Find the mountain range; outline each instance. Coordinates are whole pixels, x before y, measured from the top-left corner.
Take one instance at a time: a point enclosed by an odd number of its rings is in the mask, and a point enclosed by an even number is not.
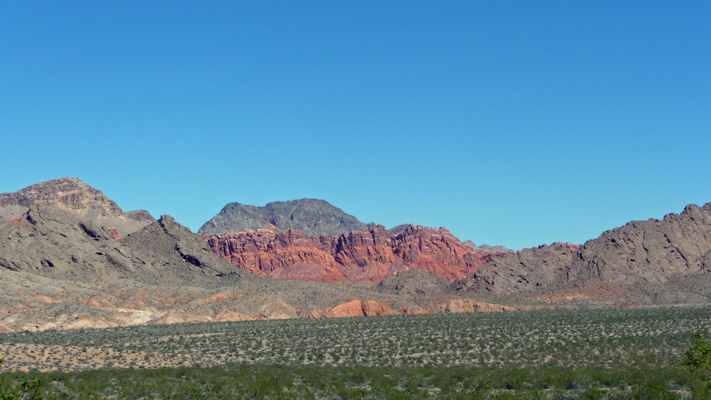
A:
[[[195,234],[165,214],[156,220],[145,211],[124,212],[101,192],[74,178],[61,178],[0,195],[0,330],[10,331],[120,326],[138,324],[283,318],[301,318],[447,312],[500,311],[540,308],[708,303],[711,292],[711,204],[687,206],[680,214],[669,214],[661,220],[633,221],[580,245],[557,243],[514,252],[504,248],[478,247],[458,239],[447,230],[406,224],[389,230],[378,224],[365,224],[324,201],[309,199],[272,203],[262,208],[231,203]]]

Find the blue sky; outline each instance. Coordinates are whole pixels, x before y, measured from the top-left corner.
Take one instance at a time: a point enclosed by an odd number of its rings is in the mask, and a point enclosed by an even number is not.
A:
[[[633,219],[660,218],[689,204],[711,202],[711,2],[602,1],[596,2],[533,1],[397,2],[346,1],[72,2],[9,1],[0,4],[0,192],[9,192],[45,180],[72,175],[103,191],[125,210],[146,209],[156,216],[168,214],[195,231],[229,202],[260,205],[277,200],[322,198],[364,221],[394,226],[405,222],[447,228],[463,240],[520,248],[558,241],[582,242]]]

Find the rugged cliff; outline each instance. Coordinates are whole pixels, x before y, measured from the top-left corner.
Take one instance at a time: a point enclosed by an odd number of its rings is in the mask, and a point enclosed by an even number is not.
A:
[[[393,235],[383,226],[376,226],[361,232],[353,232],[336,236],[310,236],[304,233],[292,230],[277,233],[267,230],[252,232],[206,236],[207,242],[216,253],[238,267],[259,275],[282,279],[312,280],[325,282],[367,280],[373,282],[379,282],[394,274],[412,269],[422,269],[433,272],[444,279],[451,280],[465,277],[493,259],[504,255],[472,251],[470,247],[464,244],[447,230],[408,225]]]

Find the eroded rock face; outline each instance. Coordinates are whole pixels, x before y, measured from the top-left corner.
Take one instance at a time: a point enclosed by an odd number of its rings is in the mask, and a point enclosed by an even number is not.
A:
[[[276,233],[267,230],[205,237],[210,247],[219,255],[240,268],[259,275],[281,279],[311,280],[325,282],[365,280],[379,282],[392,275],[412,269],[422,269],[433,272],[443,279],[452,280],[465,277],[499,255],[473,251],[443,227],[438,229],[409,225],[393,236],[384,226],[377,226],[361,232],[353,232],[336,236],[310,236],[304,233],[292,230]]]
[[[120,207],[100,191],[88,185],[76,178],[67,177],[48,181],[32,185],[15,192],[0,194],[0,219],[9,220],[19,220],[33,204],[52,205],[74,214],[83,220],[92,222],[102,227],[114,229],[118,235],[123,236],[153,222],[154,218],[145,210],[132,211],[124,213]]]
[[[119,231],[57,205],[34,202],[17,219],[0,223],[0,331],[99,328],[145,324],[338,316],[388,315],[398,310],[403,313],[436,312],[429,294],[439,294],[437,287],[446,284],[438,277],[422,270],[406,271],[384,287],[361,282],[336,286],[313,282],[270,279],[247,273],[215,254],[203,237],[192,232],[167,215],[125,236],[119,235]],[[287,254],[294,260],[312,260],[321,257],[334,265],[333,271],[314,264],[282,269],[283,276],[302,276],[303,271],[317,271],[326,276],[356,276],[379,277],[408,268],[407,263],[450,263],[469,268],[472,260],[466,251],[462,252],[456,239],[445,230],[409,227],[393,237],[381,227],[369,231],[333,237],[314,238],[301,233],[286,231],[266,239],[254,232],[247,236],[253,239],[242,244],[248,253],[268,249],[267,257],[256,257],[261,265]],[[422,296],[419,288],[425,288],[428,295]]]

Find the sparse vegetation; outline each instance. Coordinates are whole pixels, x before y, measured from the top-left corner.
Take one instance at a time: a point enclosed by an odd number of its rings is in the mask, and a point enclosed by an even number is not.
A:
[[[680,367],[693,332],[711,333],[711,307],[688,307],[615,310],[541,311],[508,313],[446,314],[337,319],[262,321],[169,325],[0,335],[0,352],[8,358],[2,368],[7,371],[0,376],[0,385],[15,393],[28,393],[28,383],[42,376],[46,381],[36,392],[47,398],[87,398],[89,392],[96,398],[474,398],[702,398],[707,395],[704,371],[688,371]]]

